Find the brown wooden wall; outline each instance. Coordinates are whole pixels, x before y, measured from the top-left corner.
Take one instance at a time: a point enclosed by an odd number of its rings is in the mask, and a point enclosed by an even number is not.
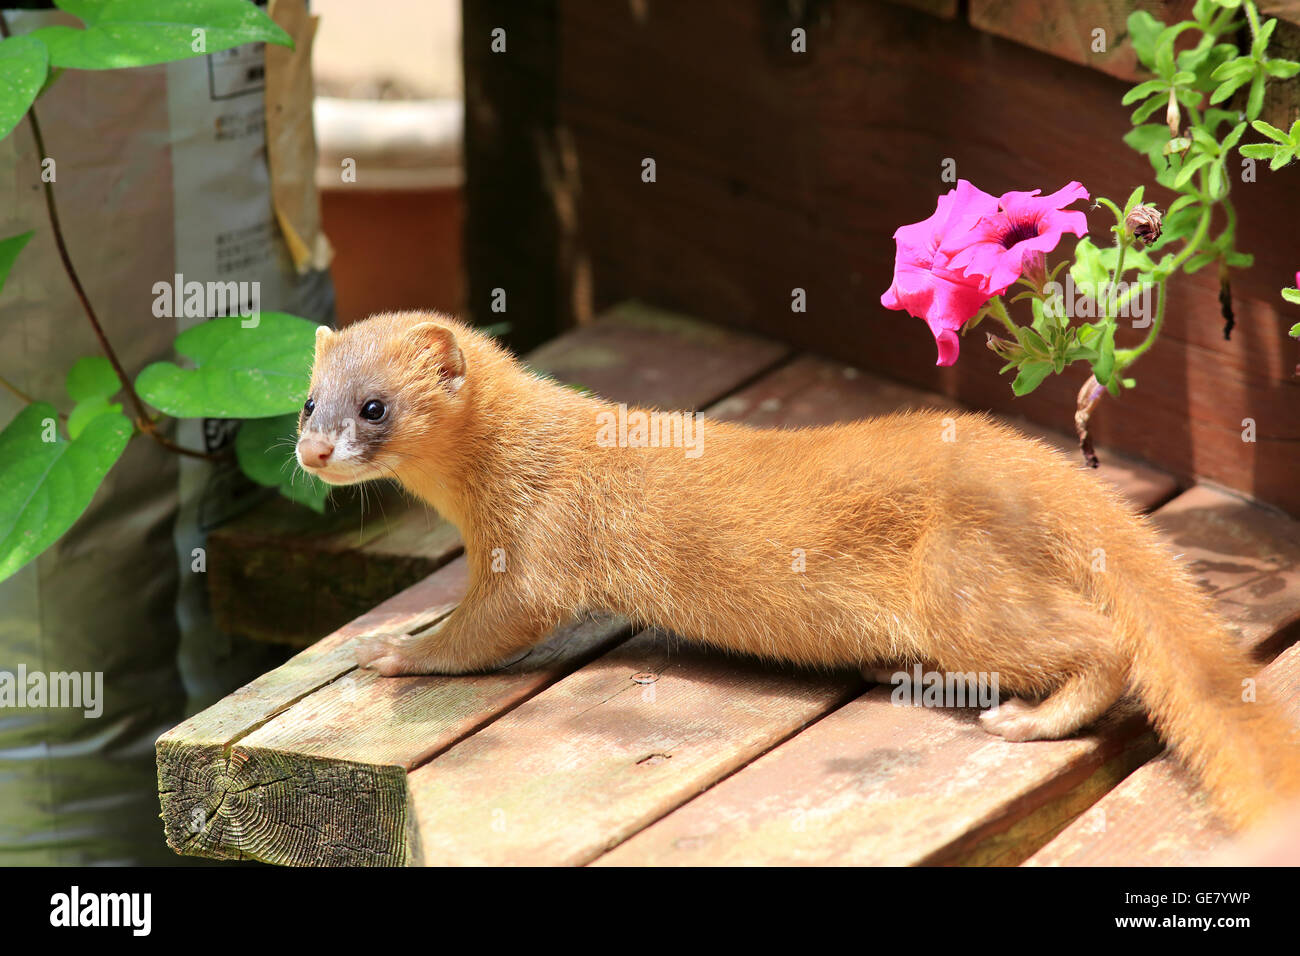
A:
[[[506,287],[517,343],[524,347],[628,297],[758,332],[957,398],[1068,430],[1082,367],[1053,378],[1028,399],[1015,399],[979,332],[966,338],[956,367],[936,369],[933,339],[922,322],[878,305],[892,274],[893,229],[931,214],[944,160],[989,193],[1040,187],[1047,193],[1076,178],[1092,191],[1120,200],[1140,182],[1157,201],[1170,198],[1153,183],[1148,162],[1122,144],[1130,110],[1119,104],[1134,68],[1122,49],[1124,17],[1132,4],[1111,0],[972,0],[967,4],[917,0],[932,12],[871,0],[733,0],[729,2],[558,0],[533,4],[476,3],[465,4],[467,95],[467,259],[471,311],[481,322],[501,319],[485,311],[491,287]],[[1254,269],[1234,275],[1237,327],[1230,342],[1223,339],[1213,268],[1176,281],[1159,345],[1132,369],[1139,386],[1118,402],[1107,398],[1094,419],[1098,442],[1136,453],[1184,478],[1208,478],[1300,514],[1300,346],[1285,333],[1300,315],[1277,294],[1300,267],[1300,168],[1268,174],[1261,165],[1258,183],[1235,183],[1241,249],[1257,254]],[[1122,43],[1098,63],[1076,35],[1096,25]],[[788,35],[796,24],[808,30],[808,54],[791,53]],[[489,53],[489,30],[507,29],[508,53]],[[807,290],[808,313],[791,314],[791,289]],[[1295,80],[1271,109],[1293,113]],[[640,181],[644,157],[657,161],[657,183]],[[1258,442],[1241,441],[1245,418],[1256,421]],[[1292,43],[1298,31],[1286,23],[1279,33]],[[1099,211],[1090,220],[1099,234],[1107,225]],[[1191,5],[1151,2],[1157,12]],[[1129,329],[1120,344],[1136,342],[1142,333]]]

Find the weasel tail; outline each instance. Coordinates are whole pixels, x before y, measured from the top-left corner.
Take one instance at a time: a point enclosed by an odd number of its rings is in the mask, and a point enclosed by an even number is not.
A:
[[[1122,653],[1129,659],[1129,683],[1147,710],[1159,734],[1200,778],[1225,816],[1238,827],[1256,823],[1300,794],[1300,741],[1278,706],[1254,689],[1258,666],[1239,650],[1209,601],[1165,553],[1157,554],[1168,566],[1167,574],[1124,575],[1122,568],[1097,576],[1113,607],[1114,633]],[[1145,563],[1148,569],[1158,566],[1154,560]]]

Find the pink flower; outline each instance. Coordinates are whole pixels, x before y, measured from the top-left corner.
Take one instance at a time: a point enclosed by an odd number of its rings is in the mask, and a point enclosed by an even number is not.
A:
[[[1089,192],[1078,182],[1072,182],[1055,193],[1040,198],[1040,190],[1004,193],[998,200],[998,209],[992,214],[977,215],[973,212],[953,224],[941,243],[940,253],[948,258],[947,268],[962,272],[965,277],[980,279],[982,291],[990,296],[1000,294],[1027,271],[1036,278],[1045,278],[1044,255],[1056,247],[1066,232],[1082,237],[1087,231],[1086,215],[1078,211],[1065,211],[1063,207],[1079,199],[1089,199]]]
[[[959,353],[958,329],[976,314],[994,293],[983,291],[980,276],[970,277],[949,267],[948,257],[939,249],[956,224],[974,222],[997,213],[999,201],[961,179],[957,187],[938,199],[936,211],[929,219],[900,227],[894,234],[896,254],[893,282],[880,301],[887,309],[902,310],[927,322],[936,340],[938,351],[937,366],[954,365]]]

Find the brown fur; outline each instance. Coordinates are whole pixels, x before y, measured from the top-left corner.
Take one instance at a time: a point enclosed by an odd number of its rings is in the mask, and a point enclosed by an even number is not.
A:
[[[380,315],[319,339],[311,389],[320,423],[304,415],[304,434],[326,434],[373,393],[384,396],[390,412],[381,441],[358,420],[356,460],[313,470],[334,484],[391,476],[454,522],[464,537],[472,582],[465,601],[428,636],[380,635],[361,645],[358,661],[385,674],[460,673],[487,668],[539,642],[554,626],[585,612],[604,609],[728,650],[821,667],[922,663],[940,672],[997,672],[1000,687],[1021,697],[984,714],[985,728],[1013,740],[1065,737],[1102,715],[1128,688],[1137,692],[1160,732],[1199,774],[1232,822],[1250,822],[1300,787],[1296,748],[1272,704],[1242,702],[1243,681],[1255,672],[1186,572],[1116,494],[1056,451],[982,415],[918,412],[825,427],[783,430],[701,420],[703,453],[692,459],[679,448],[603,447],[597,443],[597,414],[614,406],[532,375],[492,340],[443,315]]]

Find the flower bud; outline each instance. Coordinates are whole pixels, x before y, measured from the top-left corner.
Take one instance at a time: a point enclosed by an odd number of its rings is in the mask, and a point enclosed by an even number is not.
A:
[[[1135,239],[1139,248],[1153,243],[1160,238],[1162,231],[1162,213],[1152,204],[1139,204],[1128,215],[1125,222],[1126,229]]]
[[[1177,138],[1179,134],[1179,130],[1181,123],[1181,117],[1179,105],[1176,96],[1175,90],[1171,88],[1169,92],[1169,96],[1166,114],[1166,123],[1170,131],[1171,138]]]

